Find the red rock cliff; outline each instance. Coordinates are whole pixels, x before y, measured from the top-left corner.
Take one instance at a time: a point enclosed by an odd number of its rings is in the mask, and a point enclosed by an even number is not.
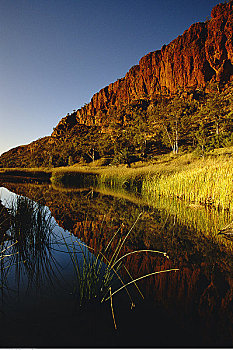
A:
[[[118,80],[102,89],[92,97],[90,103],[86,105],[70,116],[63,118],[53,132],[52,136],[56,136],[65,127],[72,128],[76,123],[88,125],[108,125],[109,115],[110,109],[114,107],[117,112],[123,104],[127,104],[136,99],[144,98],[151,99],[158,94],[165,93],[176,93],[180,88],[184,90],[191,87],[196,88],[204,88],[209,81],[215,81],[223,84],[232,79],[233,75],[233,0],[225,4],[220,4],[214,7],[211,13],[211,19],[205,23],[195,23],[179,37],[166,46],[165,45],[159,50],[148,54],[141,59],[138,65],[131,68],[124,78]]]

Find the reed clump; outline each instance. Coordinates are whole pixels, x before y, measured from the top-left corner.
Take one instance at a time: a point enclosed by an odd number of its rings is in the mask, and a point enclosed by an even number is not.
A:
[[[17,245],[12,245],[10,266],[16,265],[17,277],[20,281],[21,275],[26,275],[28,278],[28,283],[36,283],[39,287],[42,281],[42,280],[49,279],[49,270],[54,262],[51,250],[54,234],[54,229],[56,224],[48,208],[38,202],[35,202],[28,198],[21,196],[17,196],[6,203],[10,217],[10,226],[7,232],[10,240],[17,243]]]
[[[79,296],[80,306],[86,302],[96,300],[102,303],[110,300],[110,303],[114,325],[116,329],[116,325],[113,307],[113,301],[112,297],[120,291],[125,290],[129,298],[131,305],[132,309],[135,305],[128,287],[130,285],[134,285],[143,299],[144,297],[136,282],[145,278],[158,274],[173,271],[178,271],[178,269],[170,269],[152,272],[134,279],[131,275],[124,263],[125,258],[131,255],[139,253],[153,253],[162,254],[165,258],[169,259],[168,255],[164,252],[147,249],[138,250],[122,254],[121,253],[123,247],[127,239],[135,226],[142,215],[141,212],[138,217],[124,238],[121,237],[121,226],[104,248],[101,243],[98,248],[93,248],[84,244],[78,240],[74,240],[70,235],[71,242],[64,241],[71,259],[74,268],[77,285],[75,288]],[[122,269],[129,276],[129,281],[125,282],[121,276]]]
[[[144,179],[142,187],[142,194],[153,196],[158,196],[175,197],[183,200],[188,203],[205,205],[214,207],[220,210],[232,210],[233,196],[232,188],[233,170],[233,162],[232,158],[218,158],[216,159],[204,159],[185,169],[180,169],[178,168],[176,172],[172,173],[148,176]]]
[[[13,260],[18,253],[18,241],[16,240],[12,243],[8,242],[12,239],[11,238],[8,233],[10,226],[10,216],[6,208],[1,204],[1,199],[0,202],[0,289],[2,292],[3,288],[7,288],[7,277],[9,270],[13,265],[12,258]]]

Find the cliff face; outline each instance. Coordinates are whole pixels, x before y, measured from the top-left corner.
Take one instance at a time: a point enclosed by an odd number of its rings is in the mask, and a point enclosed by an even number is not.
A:
[[[75,124],[96,125],[107,126],[109,122],[109,117],[112,110],[118,111],[121,106],[142,98],[153,99],[156,95],[165,93],[174,94],[180,89],[195,88],[193,89],[204,88],[208,82],[213,81],[224,84],[231,80],[233,75],[233,0],[226,4],[220,4],[214,7],[211,13],[211,19],[205,23],[195,23],[179,37],[174,40],[167,46],[164,45],[160,50],[149,53],[140,60],[139,64],[131,68],[124,78],[118,80],[102,89],[92,97],[90,103],[86,105],[71,115],[62,119],[54,130],[52,136],[57,136],[60,132],[66,128],[72,128]]]

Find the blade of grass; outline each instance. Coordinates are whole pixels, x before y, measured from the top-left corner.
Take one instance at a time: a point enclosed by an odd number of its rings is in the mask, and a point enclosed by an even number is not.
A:
[[[118,256],[120,252],[120,251],[124,244],[126,240],[135,226],[139,219],[143,214],[144,213],[140,213],[137,218],[133,225],[132,226],[123,240],[115,257],[116,260]]]
[[[139,250],[131,252],[128,253],[123,256],[116,261],[112,266],[112,267],[116,264],[121,260],[127,256],[137,253],[142,252],[149,252],[158,253],[164,255],[164,257],[167,257],[169,259],[168,255],[164,252],[152,250],[146,249],[142,249],[144,250]]]
[[[111,307],[113,320],[115,329],[117,329],[115,318],[113,307],[112,295],[111,288],[111,286],[109,290],[110,294],[110,297]]]
[[[136,283],[136,281],[134,281],[134,284],[140,295],[141,295],[142,299],[144,299],[144,297],[141,291]],[[126,271],[131,279],[132,281],[133,279],[133,278],[128,270],[124,264],[124,267]]]
[[[112,296],[117,293],[121,290],[125,288],[127,286],[135,282],[148,277],[153,275],[172,271],[177,271],[180,269],[167,269],[169,270],[164,270],[151,273],[140,277],[135,279],[136,280],[131,281],[128,283],[124,285],[117,290],[112,293]],[[108,297],[105,301],[109,300],[110,297]]]

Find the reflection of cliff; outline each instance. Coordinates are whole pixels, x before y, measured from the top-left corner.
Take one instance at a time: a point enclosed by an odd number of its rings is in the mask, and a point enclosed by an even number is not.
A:
[[[133,277],[142,276],[153,271],[161,271],[173,268],[180,268],[179,272],[163,273],[149,278],[138,283],[145,296],[155,302],[163,305],[177,320],[186,324],[198,325],[197,329],[207,342],[216,342],[216,346],[220,340],[226,338],[230,343],[233,338],[233,333],[232,329],[233,321],[233,281],[231,272],[226,272],[224,262],[215,261],[215,256],[211,262],[206,256],[199,261],[192,260],[191,251],[184,251],[177,259],[175,257],[169,260],[159,255],[154,255],[150,253],[133,255],[126,258],[126,265]],[[74,233],[83,240],[90,246],[95,247],[99,244],[99,237],[103,218],[96,222],[77,222],[74,228]],[[108,242],[109,238],[108,221],[105,226],[107,229],[102,230],[101,237],[101,242]],[[141,243],[144,244],[143,248],[157,249],[158,245],[153,243],[154,240],[149,241],[148,238]],[[127,246],[122,253],[128,252],[131,249]],[[161,232],[159,240],[163,240]]]
[[[100,246],[105,247],[113,235],[119,228],[118,236],[124,237],[137,219],[139,213],[144,212],[143,216],[132,231],[121,253],[127,252],[138,249],[153,249],[167,252],[170,257],[170,261],[160,255],[147,253],[128,256],[125,264],[134,278],[155,271],[173,268],[180,268],[179,272],[174,272],[153,276],[138,284],[145,295],[154,303],[158,303],[184,324],[193,326],[198,332],[202,332],[208,344],[208,337],[212,337],[211,341],[216,341],[216,345],[221,345],[221,340],[225,339],[224,344],[233,340],[232,326],[233,322],[233,295],[232,256],[219,249],[218,245],[211,242],[201,235],[196,235],[192,229],[178,224],[173,216],[164,216],[164,212],[130,203],[123,199],[111,197],[98,193],[94,193],[88,190],[82,191],[72,191],[68,192],[56,190],[48,186],[18,185],[11,185],[7,186],[10,190],[27,196],[33,199],[41,199],[50,209],[56,220],[63,228],[68,229],[88,245],[95,249]],[[124,279],[127,275],[123,274]]]

